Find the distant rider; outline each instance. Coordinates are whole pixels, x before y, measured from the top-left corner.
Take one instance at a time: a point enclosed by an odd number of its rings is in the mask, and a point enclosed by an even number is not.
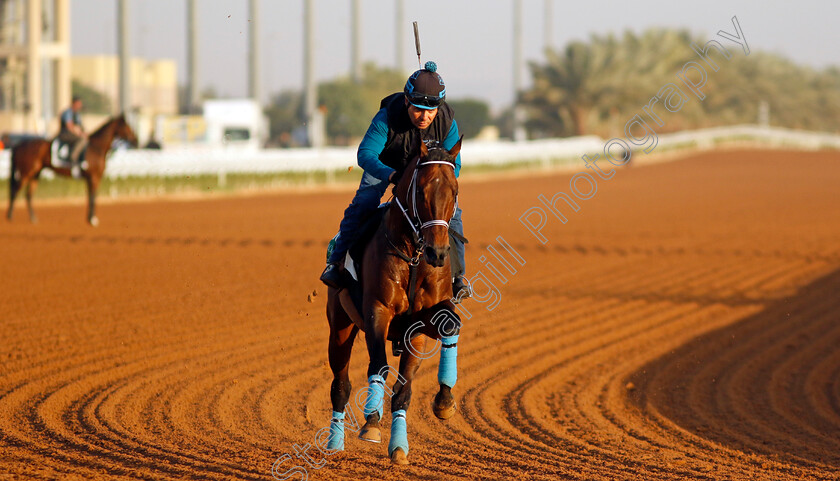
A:
[[[60,116],[61,127],[59,132],[58,139],[70,146],[70,161],[76,178],[79,170],[78,162],[80,154],[86,147],[88,143],[88,136],[81,123],[80,112],[82,108],[82,99],[78,96],[73,96],[71,106],[63,111]]]
[[[358,149],[357,160],[364,173],[355,196],[345,212],[333,250],[329,254],[328,263],[320,278],[327,286],[342,287],[341,265],[347,251],[355,239],[361,221],[377,207],[389,184],[397,182],[410,161],[419,154],[419,140],[424,141],[429,148],[438,145],[450,150],[460,138],[453,111],[444,101],[446,92],[444,81],[436,71],[437,67],[434,62],[427,62],[424,69],[414,72],[408,79],[402,92],[392,94],[382,100],[380,109],[374,117]],[[452,261],[453,285],[453,296],[459,300],[471,296],[469,284],[465,277],[464,245],[461,239],[453,238],[454,254]],[[450,222],[451,227],[463,238],[463,228],[459,206]],[[455,177],[459,175],[461,164],[460,153],[456,158]]]

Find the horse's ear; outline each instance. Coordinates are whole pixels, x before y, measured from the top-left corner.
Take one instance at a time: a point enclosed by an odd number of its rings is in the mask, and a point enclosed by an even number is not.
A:
[[[428,149],[425,143],[421,138],[420,143],[420,149],[421,157],[424,158],[428,156]]]
[[[457,157],[461,149],[463,138],[463,134],[459,139],[457,143],[449,150],[449,154],[453,157]]]

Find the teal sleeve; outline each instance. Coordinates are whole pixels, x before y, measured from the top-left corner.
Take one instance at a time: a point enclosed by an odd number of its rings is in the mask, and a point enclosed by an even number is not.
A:
[[[357,161],[359,166],[365,171],[381,181],[387,182],[389,177],[395,170],[382,163],[379,157],[383,150],[387,141],[388,130],[387,123],[387,115],[385,109],[380,109],[374,117],[363,139],[360,144],[357,154]]]
[[[443,143],[443,147],[448,150],[452,148],[458,141],[460,137],[457,122],[453,119],[452,125],[448,133],[446,138]],[[456,157],[455,166],[455,175],[457,179],[461,168],[461,158],[460,151]]]

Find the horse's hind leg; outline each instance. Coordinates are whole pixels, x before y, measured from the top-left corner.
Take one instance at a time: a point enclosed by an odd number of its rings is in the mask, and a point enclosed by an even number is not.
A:
[[[394,394],[391,400],[391,411],[392,417],[390,441],[388,451],[393,464],[408,464],[407,454],[409,450],[407,432],[406,414],[411,400],[412,382],[423,359],[412,354],[412,352],[424,352],[426,336],[422,335],[417,335],[410,340],[410,348],[400,356],[400,368],[393,389]]]
[[[19,178],[15,178],[21,176],[18,172],[13,170],[10,177],[9,192],[9,206],[7,214],[7,218],[10,222],[13,217],[13,211],[15,199],[20,189],[21,185]]]
[[[340,307],[340,303],[336,295],[331,291],[328,298],[328,315],[330,322],[329,353],[329,363],[334,376],[330,393],[333,412],[330,425],[330,433],[327,448],[331,450],[344,450],[344,430],[345,410],[351,394],[351,385],[348,372],[353,343],[358,333],[358,329]],[[355,430],[358,430],[358,425],[354,421]],[[350,412],[351,418],[354,413]]]

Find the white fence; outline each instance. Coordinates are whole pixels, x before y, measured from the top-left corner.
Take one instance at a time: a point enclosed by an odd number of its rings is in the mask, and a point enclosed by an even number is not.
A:
[[[110,159],[106,171],[106,177],[114,178],[155,176],[160,177],[173,177],[191,175],[222,175],[240,173],[265,173],[330,171],[343,170],[356,165],[356,147],[319,149],[277,149],[255,150],[223,149],[143,150],[117,150]],[[742,125],[681,132],[659,136],[656,151],[684,148],[693,149],[705,149],[729,141],[751,141],[768,146],[813,150],[827,148],[840,149],[840,135],[799,131],[787,129]],[[584,153],[602,153],[606,140],[595,135],[571,138],[512,142],[465,141],[462,151],[462,163],[466,166],[506,164],[531,161],[544,162],[561,159],[568,160],[570,164],[577,164]],[[5,179],[9,174],[9,150],[0,151],[0,178]]]

